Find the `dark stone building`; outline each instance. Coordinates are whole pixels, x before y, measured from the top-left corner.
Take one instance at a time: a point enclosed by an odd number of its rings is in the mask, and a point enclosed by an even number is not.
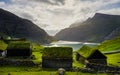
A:
[[[76,60],[81,62],[85,64],[88,63],[93,63],[98,64],[107,65],[107,57],[102,53],[98,50],[94,50],[87,47],[87,48],[83,50],[84,49],[80,49],[76,54]],[[85,46],[84,45],[84,47],[85,47]]]
[[[45,68],[54,68],[52,69],[65,68],[66,70],[70,70],[72,67],[72,61],[73,63],[72,58],[72,52],[73,54],[72,50],[73,51],[71,47],[47,47],[43,50],[42,63],[42,67]]]
[[[94,50],[93,53],[92,52],[88,58],[87,56],[87,60],[90,62],[88,63],[95,63],[107,65],[107,57],[98,50]]]
[[[32,53],[31,46],[30,42],[20,41],[15,41],[17,42],[13,41],[15,42],[10,42],[8,45],[6,52],[6,57],[27,57],[31,56]]]

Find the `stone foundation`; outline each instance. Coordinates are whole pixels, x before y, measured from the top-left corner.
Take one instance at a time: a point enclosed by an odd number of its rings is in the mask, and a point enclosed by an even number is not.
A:
[[[42,67],[45,68],[53,68],[54,69],[63,68],[67,70],[70,70],[72,67],[72,59],[68,58],[57,58],[51,59],[43,58],[42,61]]]
[[[38,66],[32,62],[34,61],[28,60],[12,60],[4,59],[0,59],[0,66],[5,66],[9,65],[14,66],[29,66],[27,67]]]

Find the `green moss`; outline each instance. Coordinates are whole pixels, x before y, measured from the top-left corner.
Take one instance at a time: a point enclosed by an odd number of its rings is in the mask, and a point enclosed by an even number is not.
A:
[[[82,49],[81,47],[77,52],[81,55],[86,58],[90,56],[96,49],[92,48],[88,46],[84,45],[83,47],[82,45]]]
[[[10,42],[8,45],[7,49],[30,49],[30,42],[26,41],[12,41],[14,42]]]
[[[32,52],[41,52],[41,54],[44,48],[43,46],[37,43],[32,43]]]
[[[38,64],[42,62],[42,53],[38,52],[32,52],[32,55],[36,56],[35,57],[35,59],[31,60],[36,64]]]
[[[72,48],[70,47],[46,47],[45,49],[44,47],[43,53],[43,57],[48,58],[72,58]]]

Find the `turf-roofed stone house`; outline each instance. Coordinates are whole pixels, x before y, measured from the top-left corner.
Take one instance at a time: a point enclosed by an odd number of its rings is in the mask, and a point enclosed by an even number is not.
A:
[[[70,70],[72,67],[72,61],[73,63],[72,57],[73,49],[70,47],[47,47],[43,50],[42,61],[42,67],[45,68],[53,68],[54,69],[63,68],[67,70]]]
[[[14,42],[10,42],[8,45],[6,52],[6,57],[27,57],[31,56],[32,52],[31,47],[31,43],[27,41],[12,41]]]
[[[81,62],[85,64],[87,63],[91,63],[98,64],[107,65],[107,57],[102,53],[98,50],[97,49],[93,49],[87,46],[83,46],[80,50],[77,51],[76,56],[76,60]]]

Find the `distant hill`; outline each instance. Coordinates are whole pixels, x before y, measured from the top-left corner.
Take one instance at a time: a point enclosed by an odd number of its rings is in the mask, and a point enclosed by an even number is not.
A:
[[[25,38],[32,41],[42,43],[49,43],[54,39],[50,36],[42,29],[29,20],[21,18],[10,12],[2,9],[0,9],[0,33],[2,37],[4,35],[2,34],[7,35],[11,37],[18,38]]]
[[[85,21],[81,23],[75,23],[75,25],[73,24],[68,28],[66,28],[57,33],[55,36],[58,40],[74,41],[89,42],[100,42],[104,41],[104,40],[109,38],[109,39],[113,38],[117,36],[119,36],[120,33],[117,30],[120,30],[120,29],[116,29],[119,28],[120,28],[120,15],[111,15],[105,14],[97,13],[91,18],[89,18]],[[115,32],[117,31],[117,33]]]

